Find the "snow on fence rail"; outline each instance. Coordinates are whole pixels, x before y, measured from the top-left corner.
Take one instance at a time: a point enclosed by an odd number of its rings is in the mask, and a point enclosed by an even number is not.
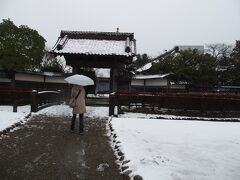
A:
[[[62,94],[61,90],[55,91],[42,91],[38,92],[37,90],[33,90],[31,94],[31,112],[37,112],[37,111],[50,106],[53,105],[60,104],[62,100]]]
[[[38,94],[51,93],[58,93],[62,91],[60,90],[56,91],[42,91],[38,92]]]

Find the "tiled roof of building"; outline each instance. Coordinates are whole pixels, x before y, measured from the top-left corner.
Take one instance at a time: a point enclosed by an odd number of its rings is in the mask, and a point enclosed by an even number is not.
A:
[[[133,33],[108,32],[104,32],[72,31],[61,31],[60,37],[55,45],[52,49],[51,52],[58,54],[72,54],[95,55],[111,55],[128,56],[132,56],[136,54],[136,46]]]
[[[166,77],[172,74],[173,73],[169,73],[165,74],[161,74],[149,75],[137,75],[132,78],[134,79],[161,79]]]
[[[60,36],[62,39],[66,34],[69,38],[74,39],[97,39],[114,40],[126,40],[127,37],[129,37],[131,41],[132,40],[134,39],[134,33],[118,32],[106,32],[88,31],[61,31]]]

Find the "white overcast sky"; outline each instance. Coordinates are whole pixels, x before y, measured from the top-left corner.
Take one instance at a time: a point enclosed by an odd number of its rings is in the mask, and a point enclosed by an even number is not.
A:
[[[235,44],[235,40],[240,40],[240,0],[0,0],[0,19],[10,18],[17,25],[27,25],[31,28],[36,29],[47,41],[47,46],[52,47],[55,43],[59,35],[61,30],[115,31],[118,26],[122,32],[134,32],[137,43],[137,47],[138,53],[147,53],[153,56],[160,54],[166,49],[171,49],[175,45],[205,45],[211,43],[220,43]]]

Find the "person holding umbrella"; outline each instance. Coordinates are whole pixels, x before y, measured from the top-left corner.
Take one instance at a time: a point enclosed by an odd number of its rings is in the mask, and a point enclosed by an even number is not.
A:
[[[83,134],[84,125],[83,124],[83,114],[86,113],[85,96],[85,88],[84,90],[83,86],[77,85],[73,85],[71,92],[71,98],[75,98],[75,100],[76,102],[74,107],[71,108],[73,108],[72,112],[73,114],[71,122],[71,128],[70,126],[71,131],[74,131],[75,125],[76,115],[79,114],[79,134]]]
[[[73,132],[75,127],[76,115],[79,114],[79,134],[83,135],[84,131],[84,125],[83,118],[83,114],[86,113],[85,96],[85,90],[83,86],[94,85],[94,84],[93,80],[86,76],[82,75],[74,75],[65,79],[68,83],[73,84],[73,86],[71,92],[71,97],[70,102],[71,100],[70,107],[74,108],[73,109],[72,112],[73,114],[71,122],[70,130]]]

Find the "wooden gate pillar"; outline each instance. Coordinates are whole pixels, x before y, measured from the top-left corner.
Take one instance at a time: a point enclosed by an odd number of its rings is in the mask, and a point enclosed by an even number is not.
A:
[[[78,70],[77,66],[73,65],[72,68],[72,73],[77,74],[75,73],[79,73],[77,72]]]
[[[110,93],[118,91],[117,90],[117,80],[118,70],[115,66],[114,68],[111,68],[110,73]]]

